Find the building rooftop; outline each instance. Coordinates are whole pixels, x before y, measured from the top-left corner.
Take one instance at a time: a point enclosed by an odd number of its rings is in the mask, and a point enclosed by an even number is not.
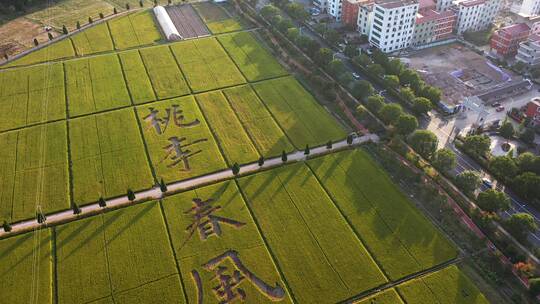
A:
[[[515,24],[504,27],[498,30],[498,32],[504,32],[512,36],[518,35],[524,33],[522,32],[527,32],[531,29],[530,28],[527,24],[523,23],[517,23],[519,24]]]
[[[347,2],[353,4],[362,5],[366,5],[374,2],[374,0],[344,0]]]
[[[418,0],[383,0],[381,1],[377,1],[376,4],[381,7],[388,9],[396,8],[404,6],[414,5],[419,3]]]
[[[454,16],[455,16],[455,12],[451,11],[448,11],[438,12],[434,10],[430,9],[428,10],[423,10],[418,12],[416,18],[416,24],[421,24],[426,22],[433,21]]]
[[[469,7],[481,5],[485,3],[487,1],[483,0],[466,0],[458,3],[458,5],[463,5],[461,6]]]
[[[435,1],[431,0],[419,0],[419,10],[426,9],[435,9],[436,5]]]

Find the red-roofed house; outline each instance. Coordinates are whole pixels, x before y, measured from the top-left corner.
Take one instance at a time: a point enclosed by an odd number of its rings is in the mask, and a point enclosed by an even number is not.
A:
[[[524,23],[518,23],[500,29],[494,32],[491,39],[491,49],[497,54],[504,57],[516,55],[519,47],[519,44],[527,39],[529,35],[530,29],[528,25]]]
[[[538,98],[534,98],[527,104],[525,112],[526,117],[530,118],[533,125],[537,125],[540,124],[540,99]]]

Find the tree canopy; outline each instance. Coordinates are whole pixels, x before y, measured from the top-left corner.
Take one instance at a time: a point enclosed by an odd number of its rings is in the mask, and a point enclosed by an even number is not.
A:
[[[490,212],[496,212],[505,211],[510,208],[510,200],[508,196],[503,192],[493,189],[489,189],[480,193],[477,198],[477,202],[480,208],[485,211]]]
[[[437,150],[438,140],[436,135],[432,132],[428,130],[417,130],[409,137],[409,142],[414,150],[426,159],[430,159]]]

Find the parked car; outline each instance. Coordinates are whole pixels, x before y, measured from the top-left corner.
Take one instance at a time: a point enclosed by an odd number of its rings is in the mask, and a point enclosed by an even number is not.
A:
[[[352,75],[355,80],[360,80],[361,78],[359,74],[355,72],[353,72]]]
[[[309,11],[309,12],[312,16],[316,16],[320,15],[321,11],[317,8],[311,8]]]
[[[501,103],[500,102],[496,102],[490,105],[495,108],[501,106]]]
[[[487,178],[483,178],[482,180],[482,184],[488,188],[491,189],[493,188],[493,182]]]
[[[501,112],[505,109],[504,106],[500,106],[496,108],[496,112]]]

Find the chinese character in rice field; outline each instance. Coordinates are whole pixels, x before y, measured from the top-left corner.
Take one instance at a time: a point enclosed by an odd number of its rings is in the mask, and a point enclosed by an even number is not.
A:
[[[243,281],[248,280],[262,294],[272,301],[282,301],[285,297],[285,291],[276,282],[275,287],[269,285],[259,278],[243,265],[235,250],[229,250],[224,253],[212,259],[202,266],[207,271],[215,273],[212,279],[218,283],[211,289],[220,304],[226,304],[233,303],[237,301],[242,302],[246,301],[246,292],[239,286]],[[197,303],[204,303],[202,281],[200,275],[197,270],[191,270],[191,276],[195,283],[197,290]],[[228,267],[224,265],[226,261],[230,262],[234,268],[231,275]]]
[[[179,105],[172,105],[172,112],[170,107],[165,109],[166,115],[162,118],[159,117],[159,111],[152,107],[148,108],[150,112],[148,115],[143,118],[149,125],[149,127],[154,127],[158,135],[164,134],[172,116],[173,121],[175,125],[181,128],[186,127],[192,127],[200,124],[200,120],[196,119],[189,122],[185,122],[186,119],[183,113],[183,110],[179,109]]]
[[[245,223],[214,215],[214,212],[221,209],[220,205],[212,206],[213,199],[203,200],[199,198],[194,198],[192,201],[192,207],[183,213],[192,215],[193,221],[186,229],[189,234],[188,240],[198,229],[199,235],[201,240],[206,240],[210,235],[219,236],[222,234],[220,223],[226,224],[238,229],[245,225]]]
[[[184,137],[179,138],[175,136],[168,139],[170,143],[162,149],[166,150],[166,154],[162,161],[170,157],[171,163],[166,166],[169,167],[173,167],[177,165],[182,162],[184,171],[190,171],[189,158],[194,156],[202,152],[202,150],[197,150],[193,151],[187,147],[195,145],[199,143],[207,141],[207,138],[200,139],[190,142],[185,142],[188,140]]]

